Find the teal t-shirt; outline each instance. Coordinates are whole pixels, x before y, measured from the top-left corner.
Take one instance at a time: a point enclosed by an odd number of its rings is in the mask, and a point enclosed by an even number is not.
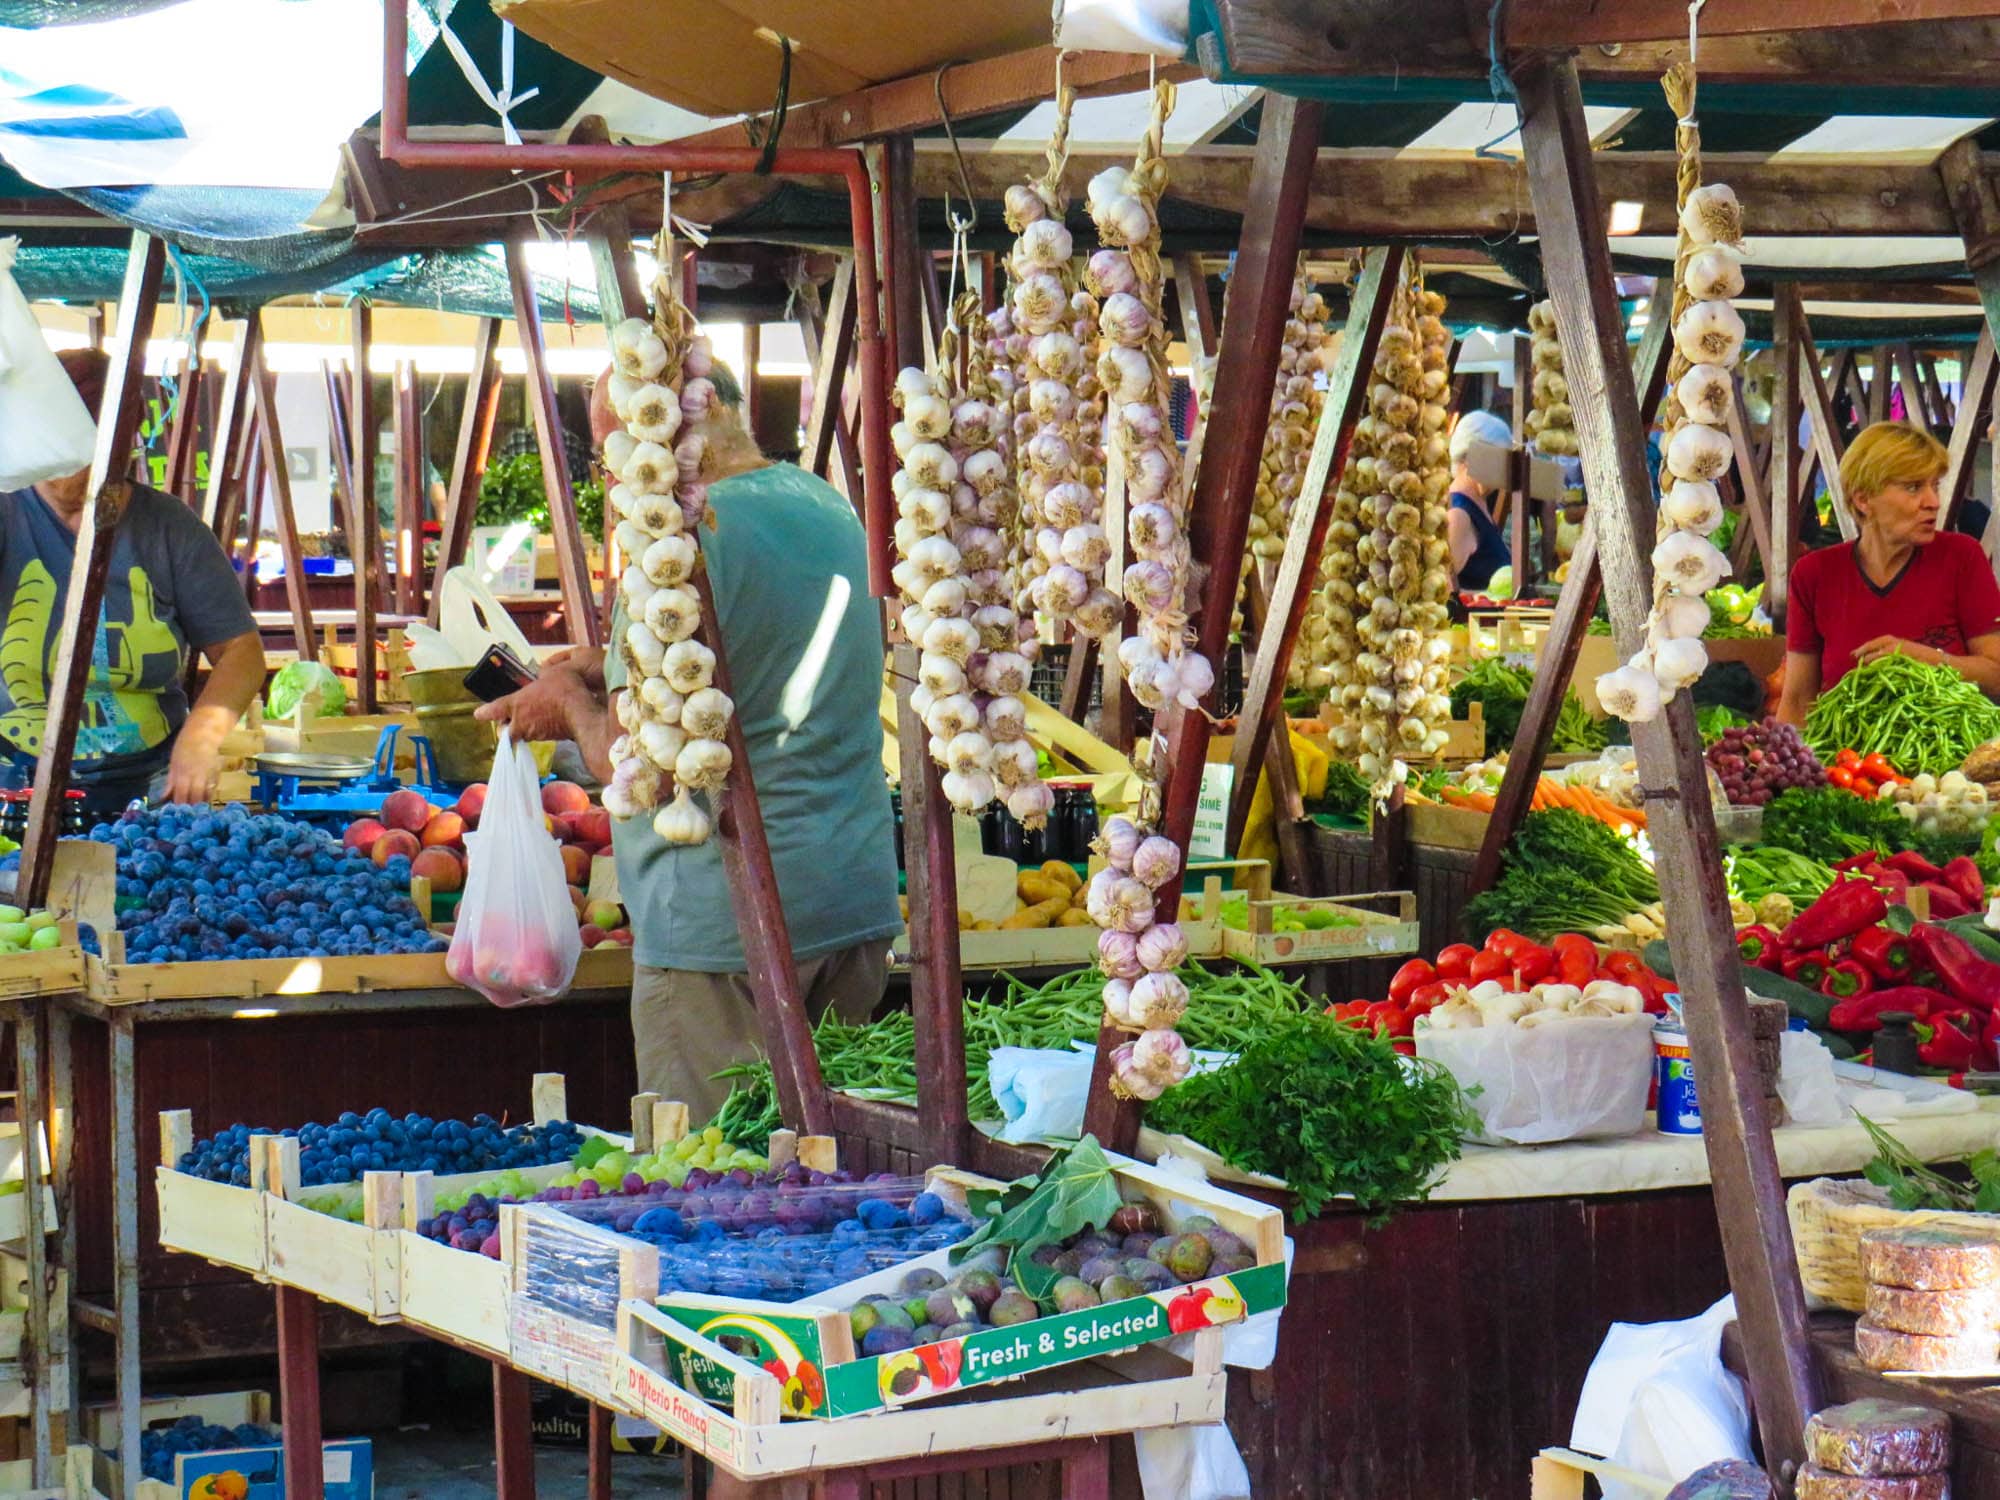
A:
[[[867,941],[887,939],[900,929],[891,807],[883,766],[879,704],[884,672],[879,607],[867,592],[865,536],[852,507],[832,487],[792,465],[779,464],[720,480],[708,492],[718,523],[700,537],[726,647],[738,721],[744,735],[795,957],[803,961]],[[740,973],[746,966],[717,840],[690,848],[669,846],[653,832],[649,818],[615,820],[613,842],[623,900],[632,916],[635,960],[650,967]],[[626,685],[622,655],[607,652],[606,680],[613,689]],[[621,639],[626,624],[621,610],[612,640]]]

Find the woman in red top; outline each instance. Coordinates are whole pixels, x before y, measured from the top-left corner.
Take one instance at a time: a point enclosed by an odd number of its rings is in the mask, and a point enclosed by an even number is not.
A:
[[[1801,725],[1819,694],[1859,664],[1897,652],[1926,663],[1948,665],[1993,697],[2000,698],[2000,586],[1978,540],[1939,530],[1939,480],[1949,464],[1945,447],[1915,425],[1881,422],[1866,428],[1847,450],[1840,465],[1841,481],[1860,528],[1856,540],[1811,552],[1798,563],[1791,575],[1787,625],[1787,659],[1779,717]]]

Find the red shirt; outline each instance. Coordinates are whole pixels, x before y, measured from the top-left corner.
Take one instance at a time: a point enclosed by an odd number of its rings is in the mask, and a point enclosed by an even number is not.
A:
[[[1853,668],[1856,649],[1885,634],[1937,647],[1952,655],[1966,655],[1972,639],[2000,632],[2000,584],[1978,540],[1958,533],[1939,533],[1931,543],[1917,550],[1887,587],[1878,587],[1862,573],[1852,541],[1811,552],[1796,565],[1791,576],[1787,626],[1788,651],[1820,656],[1822,690],[1831,686]]]

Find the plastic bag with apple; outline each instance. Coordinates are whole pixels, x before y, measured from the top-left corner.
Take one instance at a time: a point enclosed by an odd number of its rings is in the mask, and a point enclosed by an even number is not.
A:
[[[525,744],[516,744],[503,727],[488,784],[487,796],[477,832],[465,834],[469,852],[468,873],[446,962],[449,975],[502,1007],[556,1000],[569,988],[582,949],[560,849],[545,820],[534,759]]]

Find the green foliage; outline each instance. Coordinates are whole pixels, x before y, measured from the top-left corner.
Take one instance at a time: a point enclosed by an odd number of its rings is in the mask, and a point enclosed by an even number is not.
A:
[[[1558,933],[1611,925],[1660,899],[1657,881],[1634,846],[1599,820],[1569,809],[1546,809],[1525,818],[1505,854],[1501,874],[1492,887],[1467,902],[1463,918],[1468,935],[1479,942],[1498,927],[1542,940]]]
[[[1454,718],[1467,718],[1471,701],[1482,703],[1488,756],[1513,747],[1535,674],[1530,669],[1511,666],[1496,658],[1486,658],[1474,664],[1450,693]],[[1557,753],[1597,753],[1609,743],[1610,723],[1592,720],[1574,691],[1565,691],[1549,747]]]
[[[1352,763],[1337,759],[1330,762],[1324,792],[1311,806],[1310,811],[1354,817],[1362,815],[1368,808],[1370,796],[1369,783]]]
[[[1148,1125],[1204,1143],[1233,1166],[1282,1178],[1294,1195],[1294,1219],[1304,1222],[1344,1195],[1379,1224],[1400,1205],[1426,1199],[1446,1166],[1460,1155],[1460,1137],[1477,1126],[1459,1084],[1436,1062],[1398,1056],[1387,1038],[1311,1012],[1251,1040],[1232,1065],[1186,1080],[1146,1107]]]
[[[1972,1180],[1962,1183],[1932,1170],[1893,1135],[1865,1116],[1859,1116],[1879,1154],[1864,1167],[1865,1179],[1888,1192],[1893,1207],[1903,1211],[1925,1210],[2000,1213],[2000,1155],[1990,1148],[1982,1149],[1966,1160]]]
[[[1893,804],[1858,796],[1841,788],[1789,788],[1765,806],[1761,828],[1762,843],[1779,846],[1830,866],[1864,851],[1886,856],[1907,846],[1909,826]]]
[[[538,453],[525,453],[491,462],[482,477],[474,524],[481,526],[498,526],[527,521],[543,534],[550,533],[550,519],[542,464]],[[605,491],[594,477],[575,487],[574,495],[580,529],[586,541],[603,536]]]
[[[1105,1225],[1123,1204],[1111,1163],[1094,1137],[1086,1135],[1068,1150],[1053,1158],[1031,1183],[1016,1183],[999,1192],[985,1191],[968,1194],[968,1208],[987,1221],[949,1252],[954,1265],[984,1245],[1010,1246],[1009,1269],[1027,1293],[1045,1305],[1059,1273],[1031,1259],[1038,1248]]]

